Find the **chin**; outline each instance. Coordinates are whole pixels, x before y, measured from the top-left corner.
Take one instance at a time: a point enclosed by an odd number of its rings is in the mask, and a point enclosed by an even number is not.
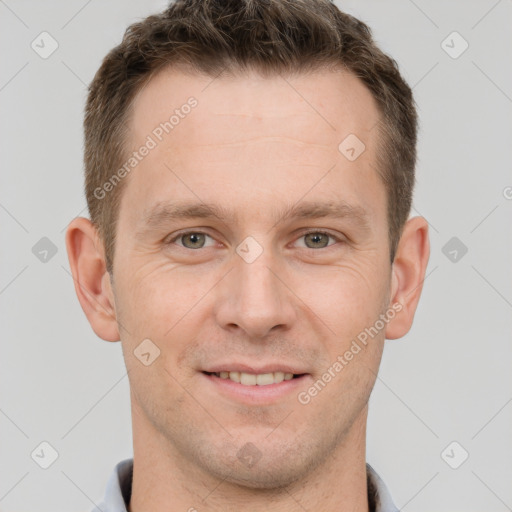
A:
[[[264,490],[281,489],[290,485],[302,479],[306,473],[305,468],[298,467],[294,464],[290,464],[289,459],[283,458],[281,463],[278,461],[271,466],[265,467],[262,461],[260,467],[247,468],[240,465],[236,467],[232,467],[230,472],[222,477],[225,481],[237,486],[244,488],[256,490]]]
[[[266,442],[258,447],[251,443],[241,444],[241,448],[232,444],[211,451],[207,454],[200,454],[201,460],[200,464],[207,473],[221,480],[243,488],[264,490],[279,489],[290,485],[305,478],[316,466],[314,460],[319,459],[313,455],[319,447],[307,446],[303,444],[286,442],[279,440],[273,444]]]

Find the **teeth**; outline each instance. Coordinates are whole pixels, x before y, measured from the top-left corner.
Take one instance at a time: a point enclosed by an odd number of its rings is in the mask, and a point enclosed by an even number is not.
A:
[[[240,375],[240,384],[248,386],[252,386],[257,384],[257,376],[252,374],[241,372]]]
[[[219,377],[223,379],[228,379],[246,386],[252,386],[257,385],[261,386],[280,383],[284,380],[290,380],[294,377],[292,373],[277,372],[261,374],[256,375],[247,373],[234,371],[232,372],[223,371],[216,374]]]
[[[241,378],[240,372],[225,372],[227,373],[229,378],[234,381],[240,384]]]
[[[265,385],[273,384],[274,382],[274,374],[272,373],[268,373],[264,374],[260,374],[256,376],[256,384],[260,386]]]
[[[283,381],[284,379],[284,373],[282,372],[275,372],[274,375],[274,381],[275,383],[279,383]]]

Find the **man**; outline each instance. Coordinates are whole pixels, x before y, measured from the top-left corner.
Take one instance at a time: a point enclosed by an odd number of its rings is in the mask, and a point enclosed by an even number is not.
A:
[[[134,458],[117,465],[99,511],[236,511],[243,510],[396,511],[386,487],[366,461],[365,440],[369,397],[375,382],[385,339],[401,338],[410,329],[421,292],[429,251],[427,223],[422,217],[409,218],[416,153],[416,114],[411,91],[400,75],[395,63],[375,46],[367,27],[326,0],[184,0],[172,4],[165,12],[129,27],[122,43],[108,54],[92,83],[86,108],[85,127],[86,192],[91,219],[75,218],[68,227],[66,242],[78,299],[95,333],[106,341],[121,341],[131,389]]]

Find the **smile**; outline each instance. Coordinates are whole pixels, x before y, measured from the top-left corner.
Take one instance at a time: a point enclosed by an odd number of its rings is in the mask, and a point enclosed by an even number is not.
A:
[[[272,372],[267,369],[258,373],[252,373],[241,371],[237,370],[231,371],[221,370],[217,372],[205,371],[200,372],[209,391],[215,394],[209,396],[213,399],[219,394],[230,400],[249,405],[270,405],[284,399],[290,399],[311,382],[312,376],[306,373],[294,373],[277,370]]]
[[[294,378],[300,377],[300,375],[295,375],[292,373],[278,371],[274,372],[257,374],[235,371],[221,371],[219,372],[204,372],[205,374],[214,376],[223,379],[227,379],[245,386],[265,386],[273,384],[278,384],[284,381],[292,380]]]

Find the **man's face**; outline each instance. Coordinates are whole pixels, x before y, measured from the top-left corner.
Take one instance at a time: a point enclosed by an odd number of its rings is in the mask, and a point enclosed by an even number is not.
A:
[[[359,333],[372,326],[389,305],[391,285],[385,190],[376,170],[378,112],[370,93],[352,74],[328,71],[301,77],[264,79],[255,74],[237,78],[210,78],[167,70],[154,77],[135,99],[128,144],[134,151],[152,137],[157,144],[127,177],[120,206],[114,265],[115,305],[132,392],[135,438],[145,436],[189,469],[258,487],[278,487],[308,474],[356,430],[365,432],[366,406],[381,356],[385,330],[380,330],[352,359],[313,396],[308,391],[349,348]],[[160,141],[153,132],[191,97],[197,102]],[[161,354],[147,367],[133,353],[145,338],[157,346]],[[366,147],[355,161],[350,147],[337,148],[348,135],[355,134]],[[171,215],[195,204],[195,217]],[[206,205],[215,207],[217,215],[205,216]],[[281,380],[287,372],[295,375],[291,380]]]

